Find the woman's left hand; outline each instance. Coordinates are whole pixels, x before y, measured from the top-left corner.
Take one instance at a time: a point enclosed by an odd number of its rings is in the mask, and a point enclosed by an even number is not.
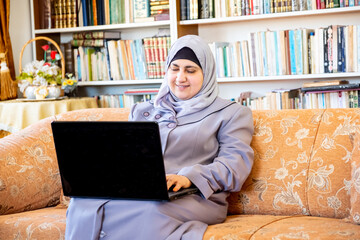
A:
[[[172,191],[176,192],[182,188],[189,188],[192,184],[190,180],[186,177],[181,175],[172,174],[168,174],[167,176],[166,174],[167,186],[168,190],[173,186],[174,186],[172,190]]]

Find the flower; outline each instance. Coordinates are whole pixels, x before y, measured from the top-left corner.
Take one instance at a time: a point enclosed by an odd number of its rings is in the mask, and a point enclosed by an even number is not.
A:
[[[74,78],[73,74],[67,74],[67,78],[63,79],[62,80],[62,90],[63,88],[65,93],[70,93],[77,87],[77,83],[78,81]]]
[[[21,86],[22,84],[29,85],[39,85],[43,86],[50,85],[60,85],[61,83],[61,69],[56,65],[48,63],[45,63],[43,60],[39,61],[36,60],[26,65],[18,77],[18,82],[21,90]]]

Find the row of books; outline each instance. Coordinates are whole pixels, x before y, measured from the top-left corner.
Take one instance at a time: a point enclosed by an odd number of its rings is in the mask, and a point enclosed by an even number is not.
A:
[[[254,110],[297,109],[314,109],[337,108],[360,108],[360,83],[351,83],[349,84],[345,84],[334,86],[314,87],[295,89],[277,89],[273,90],[262,97],[252,99],[251,96],[240,100],[240,103],[249,107]]]
[[[165,36],[163,37],[155,37],[132,40],[116,40],[96,39],[98,40],[102,40],[104,45],[103,47],[95,46],[88,46],[90,47],[80,46],[73,49],[75,72],[76,78],[80,81],[124,80],[133,80],[156,79],[163,78],[165,74],[165,62],[170,46],[170,37]]]
[[[314,10],[319,9],[357,6],[359,6],[359,0],[181,0],[181,20],[188,20],[212,18],[219,18],[239,16],[253,15],[275,13],[297,11]]]
[[[96,96],[97,102],[98,102],[98,106],[102,108],[130,108],[133,104],[144,102],[155,99],[158,93],[158,89],[129,89],[122,94],[112,95],[104,95]]]
[[[217,77],[239,77],[262,76],[289,75],[312,74],[343,72],[356,72],[360,71],[360,25],[351,25],[347,26],[333,25],[328,27],[315,29],[305,29],[266,31],[250,33],[250,41],[246,40],[234,42],[219,42],[209,43],[215,58],[217,66]]]
[[[39,2],[38,11],[40,23],[39,26],[42,29],[79,27],[114,24],[138,22],[150,21],[169,20],[169,0],[43,0]]]

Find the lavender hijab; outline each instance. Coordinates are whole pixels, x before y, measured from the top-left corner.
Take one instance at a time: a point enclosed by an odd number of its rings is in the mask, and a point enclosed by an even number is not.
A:
[[[191,99],[185,100],[178,99],[175,95],[171,93],[168,83],[167,74],[166,74],[163,82],[159,90],[159,92],[154,102],[155,109],[161,112],[167,112],[177,117],[189,115],[199,111],[209,106],[216,98],[218,94],[218,87],[216,79],[216,70],[214,57],[207,43],[197,35],[187,35],[178,39],[171,47],[166,62],[166,73],[176,53],[184,47],[190,48],[195,54],[200,62],[203,73],[204,79],[202,87],[198,93],[193,97]]]

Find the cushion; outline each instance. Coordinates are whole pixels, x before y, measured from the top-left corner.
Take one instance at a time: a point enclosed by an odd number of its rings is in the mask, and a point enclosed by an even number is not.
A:
[[[35,240],[64,239],[64,236],[66,224],[66,208],[55,207],[51,207],[42,209],[13,214],[0,216],[0,239],[33,239]]]
[[[360,224],[360,128],[359,131],[354,134],[353,136],[353,140],[354,146],[352,151],[351,172],[351,179],[350,181],[346,181],[346,185],[349,190],[350,188],[350,201],[351,205],[350,214],[350,219],[353,223],[358,224]]]
[[[55,118],[49,117],[38,122],[16,133],[14,133],[4,138],[0,139],[0,215],[28,211],[58,204],[60,195],[61,186],[50,126],[50,124]]]
[[[305,216],[282,216],[260,215],[236,215],[232,216],[229,216],[224,223],[209,226],[204,235],[204,240],[226,239],[247,240],[249,239],[254,240],[272,239],[277,240],[284,239],[331,239],[344,240],[357,239],[360,235],[360,228],[356,225],[345,221],[341,219]]]
[[[285,215],[308,214],[308,210],[305,187],[307,183],[306,174],[308,170],[312,147],[316,136],[319,124],[324,110],[315,109],[307,110],[253,111],[254,125],[255,130],[251,145],[255,153],[253,169],[244,185],[239,193],[232,193],[229,199],[229,214],[252,214]]]
[[[360,129],[360,115],[358,110],[350,109],[327,109],[322,116],[317,135],[317,137],[312,150],[312,154],[308,172],[308,181],[306,187],[310,215],[315,216],[338,218],[344,218],[348,217],[351,206],[350,201],[350,190],[346,184],[351,178],[351,154],[353,146],[348,135],[355,133],[357,129]]]

